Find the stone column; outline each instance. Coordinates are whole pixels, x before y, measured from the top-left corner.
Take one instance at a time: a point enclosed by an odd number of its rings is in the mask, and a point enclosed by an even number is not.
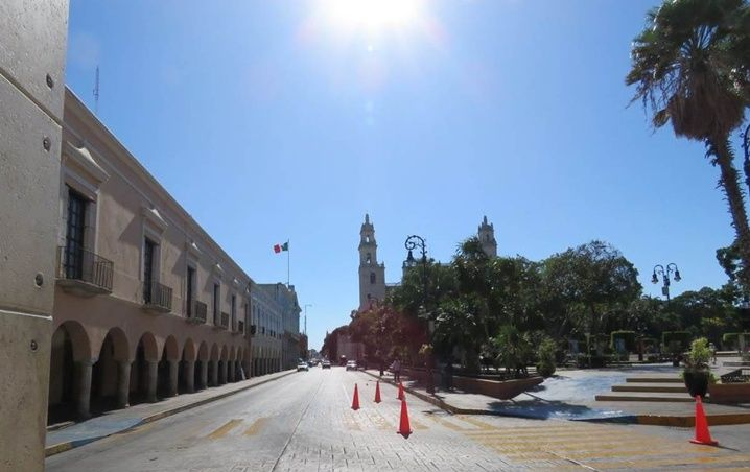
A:
[[[178,396],[179,376],[179,370],[180,360],[169,360],[169,388],[168,397]]]
[[[132,361],[128,360],[123,361],[118,361],[118,366],[119,374],[118,379],[117,402],[117,408],[123,408],[129,406],[129,397],[130,381],[132,365]]]
[[[220,371],[220,383],[223,384],[227,383],[228,362],[227,359],[220,364],[221,373]]]
[[[209,360],[203,360],[201,364],[201,388],[205,390],[208,386],[208,366]]]
[[[192,393],[195,391],[194,380],[194,375],[195,361],[191,360],[186,360],[184,370],[186,393]]]
[[[217,386],[218,384],[219,379],[218,364],[218,360],[216,361],[210,361],[213,362],[214,366],[212,373],[211,384],[213,386]]]
[[[92,367],[95,361],[92,359],[85,360],[76,362],[76,381],[77,385],[76,396],[76,404],[77,414],[80,419],[87,419],[91,417],[90,410],[90,402],[92,375]]]
[[[158,369],[158,361],[147,360],[147,389],[146,402],[157,402]]]

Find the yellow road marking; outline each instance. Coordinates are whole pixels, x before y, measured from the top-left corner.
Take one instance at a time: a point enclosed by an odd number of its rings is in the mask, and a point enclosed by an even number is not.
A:
[[[492,430],[493,429],[498,429],[498,427],[484,422],[468,416],[456,416],[454,417],[460,420],[469,423],[479,428],[484,429]]]
[[[227,435],[232,429],[243,421],[238,419],[233,419],[228,422],[215,430],[207,436],[209,439],[214,440],[220,439]]]
[[[711,464],[717,465],[741,462],[746,464],[750,464],[750,455],[729,455],[723,456],[678,457],[667,459],[656,459],[649,461],[605,462],[597,462],[596,468],[603,469],[630,468],[628,469],[636,468],[653,467],[690,465]]]
[[[467,431],[467,429],[434,415],[428,415],[427,417],[431,420],[449,429],[456,431]]]
[[[263,426],[264,426],[268,419],[266,418],[259,418],[253,422],[250,427],[243,432],[243,435],[254,435],[258,433]]]

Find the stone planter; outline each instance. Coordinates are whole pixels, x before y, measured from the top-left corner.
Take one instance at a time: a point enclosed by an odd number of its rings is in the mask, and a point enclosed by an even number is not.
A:
[[[504,400],[511,399],[543,382],[543,378],[539,376],[533,376],[526,378],[499,381],[479,379],[469,377],[457,376],[453,376],[453,385],[454,387],[467,393],[480,394],[485,395]]]
[[[709,398],[712,403],[750,403],[750,383],[745,382],[743,383],[716,383],[708,385]]]

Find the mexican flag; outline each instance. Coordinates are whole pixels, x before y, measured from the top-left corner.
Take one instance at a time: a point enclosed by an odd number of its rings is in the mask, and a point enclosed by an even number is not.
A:
[[[287,242],[275,244],[273,249],[276,254],[283,252],[288,252],[288,240]]]

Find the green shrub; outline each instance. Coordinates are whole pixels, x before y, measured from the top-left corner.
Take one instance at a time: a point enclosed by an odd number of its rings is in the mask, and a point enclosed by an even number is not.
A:
[[[708,346],[708,341],[704,336],[696,339],[692,342],[690,351],[687,357],[687,363],[689,368],[702,370],[707,368],[712,354]]]
[[[557,344],[551,337],[545,337],[541,342],[537,351],[538,361],[536,366],[537,368],[537,373],[545,378],[554,375],[556,368],[556,358]]]
[[[625,350],[629,352],[634,352],[636,349],[636,333],[633,331],[623,331],[615,331],[611,332],[610,341],[610,346],[613,350],[617,351],[617,339],[624,339],[625,343]]]
[[[682,352],[688,349],[691,336],[689,332],[685,331],[666,331],[662,333],[662,345],[664,350],[668,352]]]

